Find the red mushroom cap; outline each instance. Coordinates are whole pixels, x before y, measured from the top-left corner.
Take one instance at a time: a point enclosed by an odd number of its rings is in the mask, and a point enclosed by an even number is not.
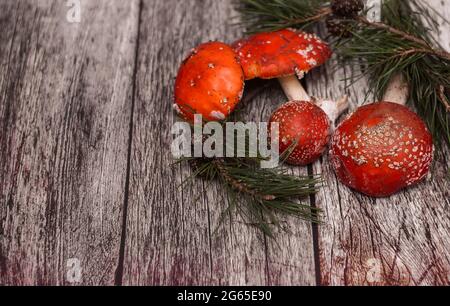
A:
[[[348,186],[367,195],[375,197],[387,197],[421,180],[427,175],[433,156],[433,148],[432,137],[423,121],[414,113],[404,106],[389,102],[379,102],[359,108],[356,112],[340,125],[333,136],[330,151],[332,164],[340,180]]]
[[[202,114],[205,119],[209,121],[223,120],[232,112],[242,96],[244,88],[244,75],[242,69],[232,48],[224,43],[218,42],[211,42],[201,45],[195,49],[183,63],[179,70],[175,85],[175,109],[189,121],[193,121],[194,114]]]
[[[232,45],[238,55],[247,80],[255,78],[269,79],[293,75],[296,73],[300,76],[305,73],[327,61],[330,57],[332,53],[327,44],[322,41],[315,35],[289,29],[286,29],[274,32],[257,34],[245,39],[236,42]]]
[[[302,166],[310,164],[316,160],[321,156],[327,145],[330,137],[330,124],[329,119],[323,110],[317,106],[309,102],[291,101],[281,106],[272,116],[270,120],[270,127],[275,122],[279,123],[279,149],[281,154],[291,147],[293,143],[298,142],[286,162],[293,165],[298,165]]]

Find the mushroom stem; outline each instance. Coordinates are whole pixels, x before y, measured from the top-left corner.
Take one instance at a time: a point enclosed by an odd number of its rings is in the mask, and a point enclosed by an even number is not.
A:
[[[296,75],[291,75],[293,76],[282,77],[278,79],[286,95],[290,101],[304,101],[311,102],[315,104],[321,108],[327,115],[329,117],[330,121],[334,123],[340,115],[346,111],[349,107],[348,95],[346,95],[336,101],[317,99],[311,98],[306,91],[298,79]]]
[[[332,123],[334,123],[349,107],[349,105],[348,96],[346,95],[336,101],[326,100],[322,100],[319,99],[315,101],[313,102],[322,109],[327,115]]]
[[[409,84],[405,80],[402,74],[398,73],[399,74],[394,75],[388,84],[385,93],[383,97],[383,101],[391,102],[396,103],[401,105],[405,105],[409,97]]]
[[[282,77],[278,78],[279,81],[282,87],[284,92],[290,101],[311,101],[311,98],[306,91],[298,79],[296,75],[292,75],[290,76]]]

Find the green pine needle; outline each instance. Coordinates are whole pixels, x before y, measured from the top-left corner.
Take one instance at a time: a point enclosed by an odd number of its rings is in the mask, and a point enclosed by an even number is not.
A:
[[[290,27],[297,28],[304,28],[326,16],[331,12],[327,5],[328,1],[320,0],[274,0],[270,1],[264,0],[242,0],[238,2],[237,8],[244,17],[241,24],[247,28],[247,33],[252,33],[264,31],[272,31]]]

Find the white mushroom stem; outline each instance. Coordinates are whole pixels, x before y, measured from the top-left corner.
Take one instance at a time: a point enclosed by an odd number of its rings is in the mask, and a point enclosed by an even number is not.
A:
[[[347,110],[349,106],[348,98],[346,95],[337,101],[326,100],[316,99],[312,99],[308,94],[298,79],[296,75],[286,77],[278,78],[284,92],[290,101],[308,101],[313,103],[320,107],[328,116],[331,122],[335,123],[335,121],[341,114]]]
[[[294,75],[290,76],[282,77],[278,78],[279,82],[282,87],[284,92],[290,101],[311,101],[311,98],[306,91],[298,79],[296,75]]]
[[[349,107],[348,95],[347,97],[346,95],[336,101],[318,99],[312,102],[314,103],[322,109],[327,115],[332,123],[334,123]]]
[[[405,80],[402,74],[398,73],[398,74],[394,75],[388,84],[385,93],[383,97],[383,101],[393,102],[402,105],[406,105],[409,95],[409,84]]]

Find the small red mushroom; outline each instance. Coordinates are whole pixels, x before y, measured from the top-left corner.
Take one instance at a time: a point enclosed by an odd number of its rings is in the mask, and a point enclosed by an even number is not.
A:
[[[346,185],[360,192],[373,197],[387,197],[422,180],[428,173],[433,157],[433,146],[432,137],[425,124],[417,115],[402,105],[390,102],[378,102],[360,108],[338,127],[332,139],[330,152],[332,164],[339,179]]]
[[[234,51],[230,46],[220,42],[211,42],[200,45],[195,49],[183,63],[179,70],[175,85],[175,102],[174,106],[175,110],[187,120],[192,122],[195,114],[201,114],[205,120],[211,121],[224,120],[232,112],[242,96],[244,88],[244,74]]]
[[[301,78],[312,69],[325,63],[330,57],[332,53],[328,45],[318,38],[316,35],[290,29],[266,33],[260,33],[234,43],[233,46],[238,56],[244,71],[246,80],[256,78],[269,79],[278,78],[289,100],[310,100],[301,84],[297,79],[296,75]]]
[[[279,125],[279,149],[280,155],[290,148],[295,144],[291,154],[287,157],[286,162],[292,165],[297,165],[302,166],[310,164],[320,157],[325,149],[328,143],[330,135],[330,123],[328,117],[322,109],[315,105],[309,102],[292,101],[282,105],[279,109],[275,111],[270,120],[270,128],[276,121]]]
[[[337,103],[330,101],[323,101],[319,106],[310,102],[304,101],[292,101],[284,104],[279,109],[275,111],[270,120],[270,128],[276,121],[279,125],[279,132],[278,136],[279,144],[279,151],[281,155],[289,149],[292,149],[292,153],[287,157],[286,162],[292,165],[305,166],[317,160],[323,153],[329,141],[334,121],[339,117],[341,113],[347,109],[348,105],[347,99],[343,99]]]

